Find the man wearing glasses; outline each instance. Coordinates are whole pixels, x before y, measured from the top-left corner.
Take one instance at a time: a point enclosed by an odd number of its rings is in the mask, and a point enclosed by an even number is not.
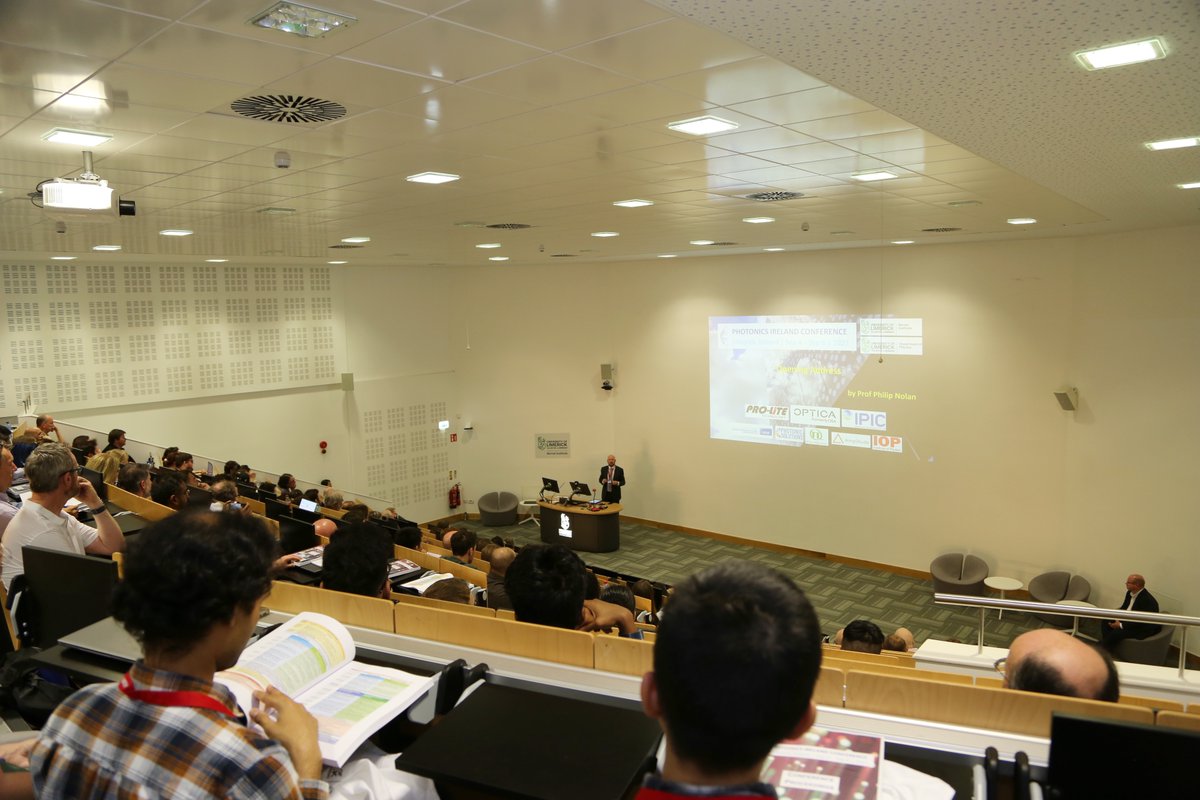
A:
[[[125,542],[122,532],[91,484],[79,476],[80,469],[71,450],[62,443],[47,443],[40,446],[29,455],[24,469],[33,493],[7,525],[1,546],[3,561],[0,579],[7,591],[15,577],[24,573],[22,547],[28,545],[83,554],[105,555],[124,550]],[[62,510],[70,498],[76,498],[95,520],[96,528],[85,525]]]

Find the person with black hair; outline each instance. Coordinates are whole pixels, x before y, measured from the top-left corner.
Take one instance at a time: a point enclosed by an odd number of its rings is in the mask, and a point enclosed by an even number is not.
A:
[[[80,466],[85,466],[90,459],[99,453],[99,448],[97,440],[84,434],[76,436],[72,441],[71,447]]]
[[[40,733],[29,762],[38,797],[66,798],[155,797],[326,798],[330,787],[320,779],[321,763],[316,720],[307,710],[273,687],[255,694],[259,706],[248,713],[266,735],[250,730],[239,716],[233,694],[213,681],[215,672],[234,666],[254,629],[270,586],[270,571],[278,546],[261,522],[251,517],[191,511],[173,515],[142,530],[125,560],[124,578],[113,594],[113,615],[141,644],[144,655],[118,684],[93,684],[78,691],[60,705]]]
[[[395,545],[418,551],[422,550],[422,535],[419,527],[409,526],[403,526],[393,531],[391,535]]]
[[[284,492],[289,492],[294,489],[298,488],[296,479],[290,473],[285,473],[280,475],[278,480],[275,482],[277,487]]]
[[[604,601],[627,608],[630,612],[636,616],[637,611],[635,598],[629,587],[623,584],[615,582],[610,582],[602,588],[599,598]]]
[[[151,481],[149,469],[145,466],[134,462],[130,462],[125,464],[120,468],[116,484],[118,488],[140,497],[150,498]]]
[[[338,530],[332,534],[323,554],[322,588],[372,597],[390,598],[391,594],[388,579],[388,570],[394,551],[390,536],[376,526],[365,523],[359,523]]]
[[[473,562],[477,543],[477,534],[469,530],[457,530],[451,537],[450,548],[453,556],[443,556],[445,560],[464,565],[468,565]]]
[[[665,733],[666,755],[659,772],[648,777],[636,800],[669,800],[692,797],[752,798],[777,796],[772,787],[758,781],[763,764],[776,742],[801,736],[812,724],[817,712],[811,698],[821,663],[821,635],[817,616],[803,592],[787,576],[754,562],[728,562],[714,566],[679,583],[671,601],[671,613],[660,622],[654,648],[653,670],[642,677],[641,698],[647,715],[659,721]]]
[[[153,502],[178,510],[187,505],[189,490],[184,478],[176,472],[168,470],[158,472],[151,489],[151,498]]]
[[[112,450],[124,450],[126,443],[126,431],[118,428],[110,431],[107,438],[108,442],[103,452],[108,452]]]
[[[882,651],[885,638],[880,628],[874,623],[867,620],[859,619],[851,622],[842,630],[841,649],[846,651],[863,652],[877,654]]]
[[[634,621],[633,615],[626,609],[598,599],[585,600],[587,573],[585,564],[574,551],[562,544],[535,544],[524,547],[507,569],[504,583],[517,620],[556,627],[589,631],[617,629],[623,638],[643,638]]]

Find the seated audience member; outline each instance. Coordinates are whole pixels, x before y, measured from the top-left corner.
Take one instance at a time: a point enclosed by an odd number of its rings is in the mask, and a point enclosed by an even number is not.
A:
[[[630,588],[622,584],[614,582],[610,582],[601,589],[600,595],[600,599],[606,602],[621,606],[626,608],[636,617],[637,611],[635,598]]]
[[[517,555],[514,549],[507,547],[498,547],[492,552],[491,569],[487,577],[487,603],[489,608],[513,610],[512,604],[508,596],[505,581],[507,571]]]
[[[884,636],[877,625],[869,621],[860,619],[852,621],[844,628],[840,646],[842,650],[877,654],[881,652],[884,641]]]
[[[238,502],[238,491],[235,483],[228,480],[222,479],[212,485],[211,490],[212,500],[210,504],[210,510],[216,512],[230,510],[235,511],[240,510],[244,507]]]
[[[306,499],[311,499],[315,501],[319,501],[323,507],[335,510],[342,510],[344,501],[343,495],[338,491],[330,489],[326,491],[323,497],[320,497],[318,490],[312,489],[313,496],[310,498],[306,492]]]
[[[281,496],[277,491],[277,486],[273,483],[269,481],[263,481],[258,484],[257,488],[260,494],[260,498],[273,498]],[[287,500],[287,495],[284,493],[280,499]]]
[[[161,472],[154,481],[151,491],[151,501],[167,507],[178,510],[186,506],[188,501],[189,490],[183,478],[175,472],[169,470]]]
[[[306,493],[298,490],[291,490],[286,498],[280,498],[282,499],[286,499],[288,503],[294,506],[298,505],[301,500],[306,499],[310,499]]]
[[[89,458],[85,465],[88,469],[101,473],[105,483],[115,483],[119,474],[120,467],[130,460],[124,450],[117,449],[93,455]]]
[[[64,443],[62,436],[58,430],[52,415],[43,414],[36,417],[34,426],[30,426],[26,423],[21,424],[13,436],[13,443],[30,443],[41,444],[48,441],[60,443]]]
[[[366,522],[369,518],[370,514],[370,510],[368,506],[362,503],[351,503],[341,518],[345,523],[357,523]]]
[[[821,664],[821,636],[817,616],[804,594],[788,577],[753,562],[725,562],[695,575],[678,584],[669,613],[659,626],[653,654],[653,670],[642,678],[641,697],[646,714],[660,722],[665,736],[666,753],[660,772],[647,777],[637,800],[671,800],[690,797],[752,798],[777,796],[773,788],[760,782],[762,766],[771,749],[781,740],[799,737],[812,725],[817,712],[811,698]]]
[[[86,435],[79,435],[74,438],[71,445],[73,451],[80,466],[85,466],[90,459],[99,453],[99,448],[97,440]]]
[[[591,570],[587,570],[585,577],[585,600],[599,599],[600,593],[600,586],[598,577]]]
[[[6,446],[0,444],[0,538],[1,540],[8,524],[20,508],[22,504],[16,494],[10,491],[16,471],[16,466],[10,449]]]
[[[126,431],[119,429],[114,429],[109,432],[107,439],[108,443],[104,449],[104,453],[113,450],[124,450],[126,443]]]
[[[147,467],[133,462],[129,462],[122,466],[119,471],[116,485],[123,490],[140,497],[149,498],[151,483],[150,473]]]
[[[236,460],[229,460],[223,466],[222,477],[228,480],[237,482],[239,474],[240,466]]]
[[[896,634],[892,634],[885,637],[882,647],[882,651],[890,651],[907,653],[908,649],[905,640]]]
[[[274,687],[255,694],[260,706],[248,713],[267,735],[253,731],[237,719],[236,700],[227,689],[212,682],[216,671],[233,667],[253,630],[269,588],[276,543],[258,520],[238,515],[216,515],[200,511],[172,516],[141,531],[125,563],[124,579],[113,594],[113,614],[141,643],[144,655],[119,684],[92,684],[63,701],[40,733],[30,759],[33,784],[40,797],[85,798],[148,797],[217,797],[326,798],[330,787],[320,779],[322,765],[315,717]]]
[[[423,551],[423,539],[420,529],[416,527],[406,526],[393,531],[392,536],[394,544],[403,547],[419,551]]]
[[[162,457],[161,466],[165,468],[175,469],[176,455],[179,451],[179,448],[175,446],[171,446],[164,449]]]
[[[298,488],[296,480],[290,473],[283,473],[276,482],[276,486],[282,491],[290,492],[292,490]]]
[[[447,578],[430,585],[422,595],[427,598],[469,605],[471,604],[470,584],[466,580],[459,578]]]
[[[236,482],[248,485],[255,485],[257,482],[257,476],[255,471],[251,469],[249,465],[243,464],[239,465]]]
[[[455,529],[447,529],[441,536],[441,544],[444,549],[450,550],[451,548],[453,537],[458,531]]]
[[[458,564],[469,565],[474,561],[477,538],[473,531],[459,530],[451,538],[451,556],[445,556],[444,559]]]
[[[478,557],[483,561],[490,563],[491,557],[497,546],[494,542],[489,541],[483,544],[482,548],[478,549]]]
[[[561,544],[537,544],[523,547],[505,573],[505,586],[518,621],[589,631],[618,629],[622,637],[642,638],[631,613],[625,608],[598,600],[585,600],[586,568],[583,562],[572,550]]]
[[[326,518],[321,518],[313,522],[314,531],[318,536],[322,536],[330,540],[338,530],[337,524],[333,520]]]
[[[357,524],[335,532],[323,553],[323,588],[372,597],[390,598],[391,594],[388,578],[388,570],[393,551],[392,544],[387,534],[370,525]]]
[[[194,459],[192,454],[182,451],[175,454],[175,468],[181,475],[189,486],[199,485],[202,483],[194,472]]]
[[[1011,644],[1007,657],[997,662],[997,668],[1003,672],[1005,687],[1033,692],[1115,702],[1119,701],[1119,679],[1112,658],[1105,650],[1087,644],[1062,631],[1051,629],[1038,629],[1018,636]]]
[[[0,576],[6,589],[10,589],[14,577],[23,574],[23,547],[29,545],[80,554],[106,555],[125,550],[125,540],[120,528],[89,482],[79,476],[80,469],[71,450],[64,444],[50,442],[35,449],[26,461],[25,472],[32,493],[8,523],[2,541],[2,570]],[[92,514],[96,527],[87,526],[61,510],[69,498],[77,498]]]
[[[654,591],[653,586],[649,580],[643,579],[638,579],[631,584],[630,588],[635,597],[642,597],[650,600],[653,609],[654,605]],[[643,611],[637,613],[637,621],[649,624],[657,624],[658,618],[657,610],[653,610],[649,612]]]

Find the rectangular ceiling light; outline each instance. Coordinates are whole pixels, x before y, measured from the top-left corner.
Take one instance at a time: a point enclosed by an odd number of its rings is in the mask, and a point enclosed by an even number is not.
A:
[[[853,174],[849,177],[853,179],[864,182],[868,182],[893,179],[899,176],[887,171],[881,170],[876,171]]]
[[[628,199],[630,200],[616,201],[612,203],[615,206],[629,208],[643,207],[655,205],[653,201],[641,199]]]
[[[1200,188],[1200,182],[1193,182],[1187,183],[1177,184],[1177,187],[1183,189],[1195,189]]]
[[[1200,145],[1200,137],[1186,137],[1176,139],[1156,141],[1146,143],[1146,147],[1152,150],[1165,150],[1192,147]]]
[[[703,116],[670,123],[666,125],[669,129],[698,136],[718,133],[738,128],[738,123],[711,116]]]
[[[1167,52],[1160,39],[1154,38],[1081,52],[1074,55],[1087,70],[1096,70],[1144,62],[1164,58]]]
[[[251,20],[251,24],[268,29],[278,30],[307,38],[320,38],[350,26],[358,20],[354,17],[307,6],[292,2],[279,2]]]
[[[454,174],[435,172],[425,172],[406,176],[406,181],[429,184],[441,184],[459,180],[461,176]]]
[[[58,143],[89,147],[105,143],[111,140],[112,136],[99,133],[55,128],[40,137],[45,141],[53,143]]]

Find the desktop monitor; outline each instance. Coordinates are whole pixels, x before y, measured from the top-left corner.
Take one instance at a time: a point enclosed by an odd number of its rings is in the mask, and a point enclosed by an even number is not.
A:
[[[265,516],[271,519],[278,520],[281,516],[288,515],[290,511],[290,506],[286,503],[280,501],[266,496],[261,497],[265,510]]]
[[[286,516],[281,516],[278,520],[280,528],[280,536],[281,550],[284,555],[312,548],[320,543],[312,523]]]
[[[1046,797],[1067,800],[1075,798],[1122,797],[1164,798],[1185,796],[1189,792],[1182,788],[1194,784],[1193,758],[1200,752],[1200,733],[1167,727],[1054,713],[1052,720]],[[1105,754],[1113,754],[1120,762],[1105,764]]]
[[[240,482],[236,484],[239,496],[251,499],[260,499],[260,494],[258,488],[251,484]]]
[[[189,488],[187,505],[208,508],[213,501],[213,492],[207,487],[191,486]]]
[[[105,558],[25,545],[22,549],[28,598],[34,601],[25,605],[26,593],[17,605],[20,617],[31,611],[35,646],[48,647],[55,645],[61,637],[110,616],[112,592],[118,581],[117,563]]]
[[[101,472],[84,467],[80,467],[80,476],[90,482],[95,489],[98,495],[102,501],[107,502],[107,486]]]
[[[571,481],[572,491],[573,495],[591,495],[592,491],[587,483],[583,482]]]
[[[542,492],[560,493],[560,488],[558,482],[554,479],[546,477],[542,477]]]

